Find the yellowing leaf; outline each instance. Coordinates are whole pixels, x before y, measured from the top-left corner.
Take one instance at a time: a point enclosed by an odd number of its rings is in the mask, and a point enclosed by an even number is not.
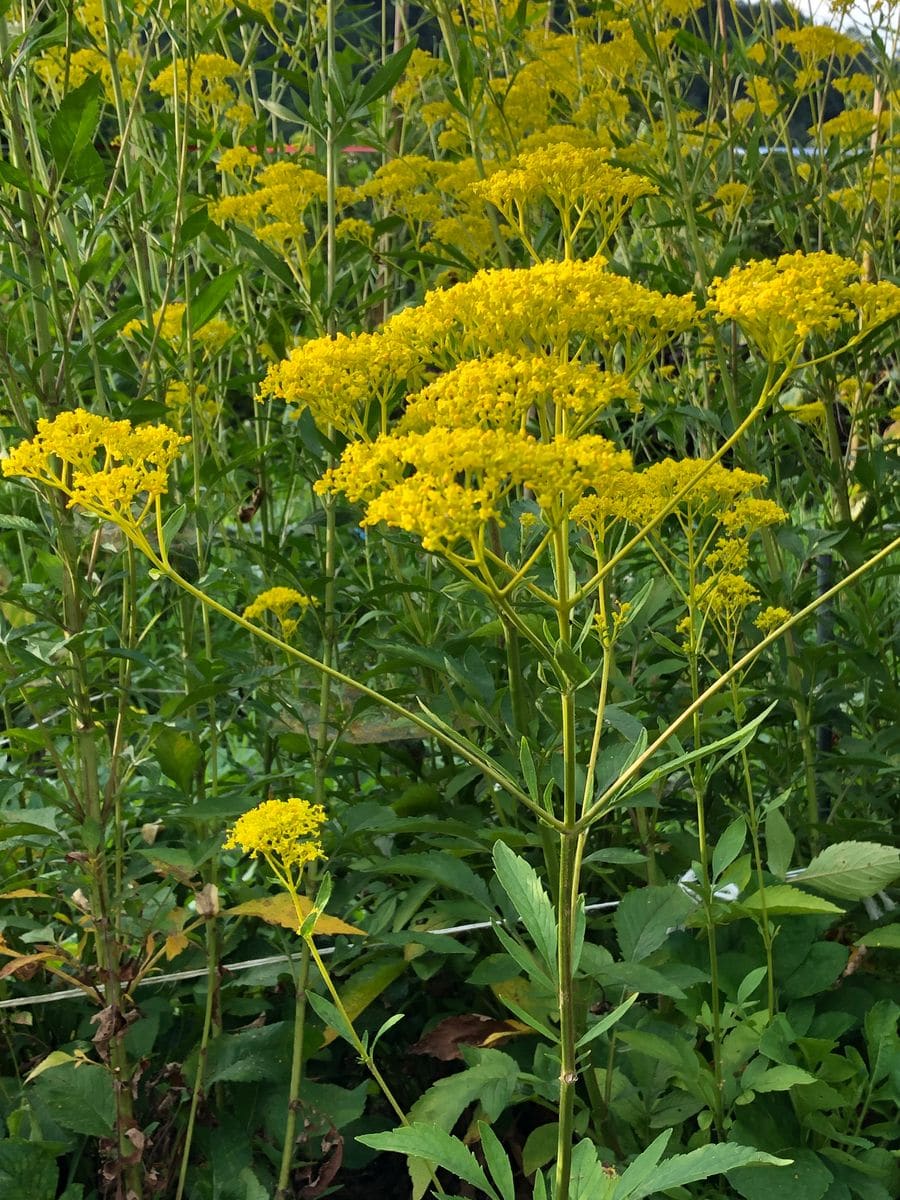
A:
[[[406,967],[405,961],[401,958],[386,961],[372,968],[364,968],[349,979],[341,989],[341,1000],[352,1023],[395,979],[402,974]],[[324,1045],[328,1045],[339,1036],[338,1030],[327,1026],[323,1032]]]
[[[284,892],[278,895],[244,902],[225,911],[232,915],[256,916],[268,922],[297,932],[300,924],[296,907],[291,897]],[[364,931],[328,914],[321,914],[316,922],[314,932],[318,934],[366,936]],[[313,903],[308,897],[299,897],[300,917],[304,918],[312,911]]]
[[[76,1061],[72,1055],[60,1050],[56,1050],[47,1055],[25,1078],[26,1083],[32,1081],[46,1071],[70,1062]]]
[[[164,949],[166,960],[170,961],[190,945],[190,940],[184,933],[178,932],[166,937]]]
[[[6,893],[0,894],[0,899],[36,898],[43,899],[49,898],[44,894],[29,888],[19,888]]]

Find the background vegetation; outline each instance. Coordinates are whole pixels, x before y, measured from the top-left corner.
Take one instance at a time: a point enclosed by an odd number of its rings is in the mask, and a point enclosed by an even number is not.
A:
[[[830,321],[835,287],[812,271],[732,320],[713,283],[744,263],[796,253],[841,255],[871,289],[897,280],[896,7],[880,6],[865,38],[807,24],[789,7],[680,3],[396,5],[0,1],[0,355],[6,451],[69,409],[191,435],[173,459],[160,528],[141,547],[129,522],[68,505],[62,492],[9,479],[0,492],[3,766],[0,776],[0,1054],[0,1190],[5,1200],[427,1194],[641,1196],[888,1200],[898,1192],[896,809],[900,683],[897,610],[898,421],[895,293]],[[786,515],[758,528],[737,571],[752,591],[720,621],[679,566],[684,544],[708,537],[729,505],[694,510],[631,545],[624,529],[574,524],[521,576],[548,519],[529,475],[505,491],[484,552],[516,582],[506,606],[465,576],[463,549],[405,518],[359,525],[369,494],[314,488],[346,451],[410,418],[407,398],[463,359],[527,350],[566,360],[578,322],[542,342],[539,278],[600,253],[612,279],[661,294],[605,339],[588,329],[571,356],[624,385],[586,425],[645,467],[722,452],[724,468],[764,475],[763,494]],[[327,913],[304,939],[264,863],[222,846],[227,828],[262,800],[291,796],[326,806]],[[517,268],[518,308],[487,305],[459,321],[475,352],[421,350],[401,362],[381,341],[334,342],[442,297],[488,268]],[[597,820],[584,828],[574,892],[564,825],[576,791]],[[581,161],[615,167],[624,193],[580,191],[571,173]],[[379,1033],[376,1071],[422,1141],[414,1146],[364,1064]],[[557,627],[560,608],[627,544],[629,552]],[[599,312],[598,295],[561,288],[552,311]],[[715,683],[772,628],[783,633],[725,687]],[[309,946],[320,948],[353,1032],[330,1002]],[[231,620],[274,586],[293,590],[247,614],[269,641]],[[659,332],[668,295],[685,298],[694,315]],[[651,754],[646,751],[713,684],[711,700]],[[520,419],[533,433],[549,401],[541,390]],[[739,1147],[793,1164],[736,1166]],[[561,1063],[578,1038],[577,1080],[560,1085]],[[324,865],[312,866],[298,891],[310,908]],[[792,330],[782,356],[759,326]],[[553,958],[585,934],[580,962]]]

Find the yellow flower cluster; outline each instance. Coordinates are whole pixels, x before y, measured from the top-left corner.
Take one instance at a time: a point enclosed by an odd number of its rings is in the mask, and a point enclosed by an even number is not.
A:
[[[255,172],[252,191],[223,197],[207,206],[210,216],[220,226],[232,221],[249,226],[258,238],[271,243],[281,251],[288,242],[302,239],[306,231],[304,216],[311,205],[325,202],[327,192],[327,182],[325,176],[316,171],[288,161],[277,161]]]
[[[693,297],[659,293],[606,270],[603,257],[542,263],[527,269],[488,269],[447,290],[428,293],[421,305],[404,310],[385,324],[385,334],[403,342],[426,361],[442,364],[518,348],[561,354],[571,342],[593,344],[610,365],[616,348],[624,351],[626,375],[631,373],[697,320]]]
[[[167,491],[169,470],[181,447],[191,439],[164,425],[133,427],[128,420],[116,421],[78,409],[61,413],[54,419],[39,419],[35,437],[15,447],[1,464],[4,476],[30,478],[60,491],[67,496],[69,507],[81,507],[122,527],[137,528],[158,498]]]
[[[288,641],[296,631],[300,619],[309,607],[317,604],[314,599],[294,589],[281,586],[277,586],[260,593],[245,609],[243,615],[248,620],[258,619],[268,613],[274,615],[279,622],[283,638]],[[288,616],[290,609],[300,608],[300,618]]]
[[[423,432],[435,426],[460,428],[475,427],[524,431],[530,413],[544,432],[579,434],[609,404],[619,401],[634,409],[638,398],[625,377],[605,372],[594,363],[564,362],[544,356],[501,353],[490,357],[462,362],[408,398],[406,412],[398,427],[401,432]]]
[[[739,182],[726,182],[718,187],[713,194],[715,199],[718,200],[723,209],[727,220],[733,221],[739,210],[747,204],[752,189],[748,184]]]
[[[438,78],[447,72],[449,64],[434,57],[426,51],[416,48],[412,52],[403,75],[393,91],[393,102],[405,111],[422,99],[424,86],[427,81]]]
[[[770,501],[752,499],[751,493],[766,482],[764,476],[737,469],[729,469],[705,459],[665,459],[641,471],[609,481],[595,488],[597,495],[586,496],[573,510],[573,519],[602,536],[610,522],[621,520],[642,527],[672,505],[675,496],[688,489],[671,515],[686,528],[698,520],[713,517],[733,531],[739,528],[757,528],[784,519],[785,513]]]
[[[326,820],[324,807],[293,796],[284,800],[267,800],[241,816],[230,830],[223,845],[223,849],[240,849],[254,857],[262,856],[280,879],[294,883],[294,872],[303,870],[306,865],[324,856],[320,839],[321,829]]]
[[[852,319],[859,319],[865,329],[888,319],[900,308],[900,288],[888,283],[857,283],[860,269],[854,262],[826,252],[802,253],[781,255],[777,261],[761,260],[733,269],[727,277],[715,279],[711,285],[709,307],[719,321],[734,320],[770,361],[780,361],[790,356],[810,336],[830,333]]]
[[[238,175],[246,172],[250,174],[262,161],[261,156],[249,148],[238,144],[223,151],[216,166],[217,171],[224,174]]]
[[[778,606],[769,606],[761,611],[754,621],[755,627],[764,635],[771,633],[774,629],[788,620],[791,614],[788,609]]]
[[[201,120],[211,121],[223,112],[227,113],[239,98],[233,81],[241,79],[243,72],[241,66],[233,60],[218,54],[202,53],[191,61],[177,58],[159,73],[150,84],[150,90],[166,98],[177,98],[183,105],[189,101],[194,105]]]
[[[260,387],[258,399],[281,398],[295,408],[295,417],[308,409],[319,428],[325,430],[330,424],[345,434],[368,437],[369,409],[375,402],[380,408],[380,427],[385,429],[390,406],[416,377],[417,361],[415,353],[399,341],[379,333],[364,333],[314,339],[294,349],[288,359],[272,365]]]
[[[741,616],[748,607],[759,600],[758,590],[742,575],[729,571],[719,571],[697,586],[692,599],[701,610],[716,618],[729,634],[734,630]]]
[[[861,43],[829,26],[808,25],[797,29],[779,29],[776,34],[776,39],[780,45],[793,47],[803,61],[814,62],[833,58],[851,58],[862,53],[863,47]]]
[[[421,155],[406,155],[389,160],[377,169],[372,177],[356,189],[356,198],[362,200],[372,200],[384,206],[389,212],[397,215],[408,221],[420,223],[437,219],[444,214],[435,186],[436,179],[441,170],[441,164]]]
[[[178,430],[182,428],[185,417],[191,408],[193,399],[194,409],[201,421],[211,425],[219,415],[219,405],[213,397],[209,396],[207,386],[201,383],[194,383],[193,389],[184,381],[174,381],[168,384],[165,395],[165,405],[169,413],[169,418]]]
[[[825,140],[836,139],[843,144],[853,144],[870,136],[878,123],[877,116],[868,108],[846,108],[835,117],[823,123],[821,133]],[[814,137],[818,132],[818,126],[812,126],[809,131]],[[887,126],[887,119],[882,123]]]
[[[582,220],[589,213],[600,223],[606,241],[626,213],[639,197],[658,193],[658,188],[648,180],[632,172],[609,164],[607,151],[603,149],[573,146],[570,142],[546,145],[520,154],[509,167],[493,172],[489,178],[471,185],[476,194],[497,207],[512,224],[522,226],[525,221],[525,208],[539,200],[547,198],[566,224],[570,219],[569,214],[574,210]]]
[[[168,304],[154,312],[152,329],[148,329],[141,320],[135,319],[128,322],[122,328],[121,337],[130,338],[141,332],[151,337],[154,328],[158,327],[160,336],[173,345],[180,345],[185,335],[185,315],[188,307],[182,302]],[[210,356],[217,354],[234,335],[235,329],[230,323],[221,318],[211,318],[201,327],[192,331],[192,341]]]
[[[112,104],[115,99],[111,66],[106,53],[93,48],[83,48],[73,52],[68,61],[68,91],[77,90],[92,74],[100,77],[106,99]],[[64,47],[52,47],[37,58],[34,67],[37,77],[56,93],[61,95],[66,79],[66,55]],[[134,94],[134,80],[138,71],[138,58],[128,50],[122,50],[115,56],[123,100],[130,100]]]
[[[502,503],[518,487],[530,488],[548,523],[555,524],[570,505],[608,474],[620,475],[631,470],[631,457],[601,437],[557,438],[551,442],[540,442],[524,433],[496,429],[435,427],[426,432],[380,436],[373,444],[355,443],[346,449],[338,466],[326,473],[316,486],[319,493],[342,492],[352,501],[363,501],[367,505],[363,524],[367,526],[383,522],[419,536],[426,550],[445,551],[462,539],[477,547],[489,519],[501,520]]]

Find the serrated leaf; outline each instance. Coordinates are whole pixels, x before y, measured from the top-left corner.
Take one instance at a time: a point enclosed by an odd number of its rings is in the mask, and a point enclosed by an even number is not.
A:
[[[493,860],[497,877],[517,914],[521,919],[545,965],[551,980],[555,980],[557,972],[557,929],[552,906],[537,872],[523,859],[518,856],[501,840],[494,845]]]
[[[400,1153],[432,1163],[483,1192],[493,1200],[500,1200],[475,1158],[461,1141],[444,1131],[433,1126],[412,1123],[393,1131],[379,1134],[357,1135],[357,1141],[375,1150]]]
[[[852,901],[868,898],[890,885],[900,874],[900,850],[874,843],[853,841],[833,844],[816,855],[809,865],[794,877],[794,882],[803,883],[836,898]]]
[[[507,1153],[490,1126],[482,1122],[478,1122],[478,1128],[485,1160],[493,1181],[500,1192],[501,1200],[516,1200],[516,1194],[512,1170]]]
[[[651,1176],[632,1190],[624,1191],[617,1189],[614,1195],[615,1200],[643,1200],[660,1192],[703,1180],[735,1169],[752,1166],[788,1167],[792,1160],[777,1157],[752,1148],[728,1143],[703,1146],[686,1154],[677,1155],[658,1163]]]
[[[54,1157],[50,1150],[40,1143],[17,1138],[0,1139],[0,1195],[5,1200],[53,1200],[57,1193],[58,1170]]]
[[[742,1081],[745,1087],[759,1093],[769,1093],[787,1091],[796,1086],[806,1086],[817,1082],[816,1076],[798,1067],[787,1065],[776,1065],[752,1074],[749,1070]]]
[[[92,1137],[105,1137],[112,1131],[115,1121],[115,1101],[112,1076],[108,1070],[95,1063],[65,1063],[43,1074],[31,1084],[54,1120],[66,1130]]]
[[[633,961],[641,961],[662,946],[671,930],[678,926],[695,906],[691,898],[674,883],[662,886],[651,886],[632,890],[624,896],[615,913],[614,922],[620,948],[624,958]]]
[[[785,884],[767,886],[734,906],[735,910],[755,917],[761,914],[764,906],[768,916],[819,914],[841,914],[843,910],[829,901],[802,891],[798,888]]]
[[[512,1057],[499,1050],[480,1049],[469,1053],[477,1053],[477,1063],[465,1070],[438,1080],[414,1103],[409,1113],[411,1120],[427,1125],[434,1125],[447,1131],[451,1130],[464,1110],[475,1101],[479,1102],[489,1120],[496,1120],[509,1103],[514,1093],[518,1078],[518,1066]]]

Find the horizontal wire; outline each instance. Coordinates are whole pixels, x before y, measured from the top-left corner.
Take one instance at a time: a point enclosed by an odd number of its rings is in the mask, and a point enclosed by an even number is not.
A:
[[[0,1009],[37,1006],[73,998],[86,998],[86,992],[79,988],[71,988],[54,992],[25,997],[17,997],[0,1001]],[[235,974],[258,967],[293,963],[300,955],[283,954],[267,956],[230,963],[221,963],[221,969],[229,974]],[[172,972],[141,979],[137,984],[137,988],[208,977],[208,967]],[[435,930],[421,930],[419,934],[433,934],[449,936],[490,929],[494,923],[489,921],[464,924]],[[620,903],[616,901],[596,902],[585,906],[585,912],[605,911],[617,908]],[[328,945],[319,950],[320,955],[325,956],[335,953],[335,945]],[[410,933],[410,941],[415,941],[416,931],[405,931]],[[97,989],[102,991],[105,985],[99,984]]]

